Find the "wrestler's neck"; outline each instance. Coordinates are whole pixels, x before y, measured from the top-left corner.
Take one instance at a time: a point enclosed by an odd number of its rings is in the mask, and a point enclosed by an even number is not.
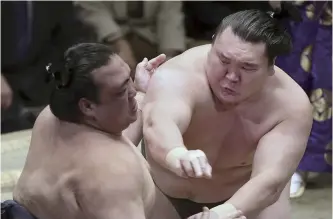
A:
[[[103,134],[107,135],[112,138],[117,139],[122,137],[122,131],[118,132],[112,132],[105,130],[99,126],[99,125],[94,122],[87,120],[83,121],[80,123],[89,129],[93,130],[94,131],[101,132]]]

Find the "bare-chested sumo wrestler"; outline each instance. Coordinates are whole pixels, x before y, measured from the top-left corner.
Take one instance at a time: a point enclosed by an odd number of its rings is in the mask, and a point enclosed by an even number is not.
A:
[[[155,184],[170,200],[182,218],[201,215],[202,207],[207,206],[210,210],[213,219],[224,218],[230,213],[240,210],[246,218],[275,219],[290,219],[288,183],[304,152],[312,124],[312,109],[307,96],[299,86],[284,72],[273,64],[277,56],[287,54],[291,49],[291,39],[274,18],[263,12],[256,10],[246,10],[231,15],[225,18],[217,30],[211,45],[200,46],[189,50],[163,64],[153,76],[145,98],[145,105],[143,110],[145,150]]]
[[[148,85],[150,74],[166,59],[164,54],[149,61],[145,59],[138,64],[134,83],[130,76],[130,68],[120,57],[111,51],[109,47],[101,44],[85,43],[74,46],[67,51],[64,57],[64,62],[57,67],[55,63],[49,69],[53,74],[58,84],[52,95],[50,105],[43,110],[37,120],[33,129],[31,143],[26,162],[22,174],[14,191],[14,200],[39,219],[116,219],[148,218],[155,201],[155,186],[149,172],[148,164],[136,147],[142,137],[141,107],[143,95]]]

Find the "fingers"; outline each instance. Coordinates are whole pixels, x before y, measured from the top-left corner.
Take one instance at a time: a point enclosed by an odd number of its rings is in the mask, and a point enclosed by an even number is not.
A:
[[[144,58],[141,62],[137,64],[136,69],[136,73],[137,75],[138,71],[140,71],[144,70],[148,63],[148,59],[146,58]]]
[[[212,168],[209,163],[207,163],[203,171],[205,177],[208,178],[212,178]]]
[[[237,211],[237,212],[232,213],[228,215],[226,219],[246,219],[246,218],[241,211]]]
[[[141,66],[146,66],[148,64],[148,60],[149,59],[145,58],[139,63],[137,64]]]
[[[183,170],[186,175],[190,177],[198,177],[196,178],[204,177],[211,178],[211,175],[212,169],[208,162],[207,158],[203,151],[199,150],[192,150],[194,151],[189,151],[180,161]]]
[[[191,161],[191,165],[194,172],[194,177],[202,177],[203,173],[200,163],[198,158],[195,158],[195,159]]]
[[[139,63],[138,63],[137,67],[138,66],[144,67],[148,65],[148,60],[149,59],[145,58]]]
[[[208,162],[207,157],[205,156],[201,156],[197,159],[199,160],[200,166],[202,170],[204,177],[211,178],[212,176],[212,168]]]
[[[160,65],[166,60],[166,55],[164,54],[160,54],[160,55],[148,61],[146,68],[149,71],[151,71],[155,69]]]
[[[202,157],[205,157],[205,155],[202,151],[198,150],[194,151],[189,155],[190,157],[191,163],[192,169],[193,167],[195,177],[201,177],[203,174],[202,166],[200,162],[201,159],[202,161]]]
[[[193,177],[194,177],[194,171],[191,164],[191,161],[190,161],[186,159],[187,160],[180,160],[182,168],[182,169],[186,175],[186,176]]]
[[[192,177],[201,177],[203,173],[197,156],[199,155],[193,152],[188,154],[187,155],[184,159],[181,159],[181,161],[182,167],[184,171],[187,175],[187,176]]]
[[[184,178],[188,178],[188,176],[183,167],[182,161],[180,160],[179,159],[177,163],[175,163],[175,167],[176,173],[177,175]]]

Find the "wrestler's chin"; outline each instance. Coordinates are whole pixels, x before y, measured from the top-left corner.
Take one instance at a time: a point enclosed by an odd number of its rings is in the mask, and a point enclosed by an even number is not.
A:
[[[132,123],[136,121],[138,117],[138,105],[136,101],[135,101],[133,105],[129,111],[129,117],[130,123]]]
[[[236,95],[224,94],[222,92],[218,95],[220,96],[216,96],[217,102],[216,100],[217,109],[219,109],[224,110],[226,106],[228,108],[234,106],[235,106],[239,104],[239,99]]]
[[[133,123],[137,120],[138,116],[138,111],[136,110],[131,112],[130,111],[129,119],[130,123]]]

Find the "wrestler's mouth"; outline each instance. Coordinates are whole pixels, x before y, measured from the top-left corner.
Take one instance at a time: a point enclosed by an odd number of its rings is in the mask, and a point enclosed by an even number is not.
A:
[[[224,87],[223,89],[222,87],[222,91],[227,94],[229,95],[236,96],[237,94],[238,93],[233,90],[229,88]]]

